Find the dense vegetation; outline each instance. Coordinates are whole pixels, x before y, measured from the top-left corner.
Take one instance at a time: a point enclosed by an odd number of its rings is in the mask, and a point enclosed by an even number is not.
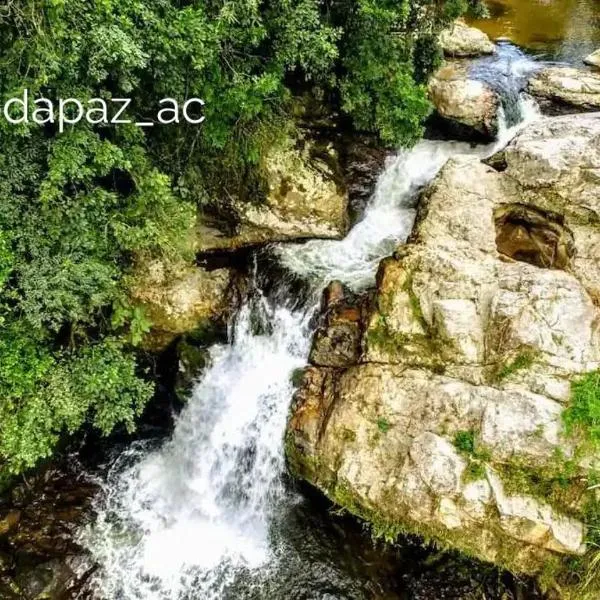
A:
[[[439,59],[437,31],[475,3],[464,0],[272,0],[263,3],[229,0],[11,0],[0,5],[0,101],[22,96],[26,87],[32,99],[132,98],[129,117],[140,120],[153,119],[159,99],[201,97],[206,101],[203,126],[181,124],[143,129],[131,125],[109,126],[84,122],[60,132],[57,123],[14,125],[0,119],[0,471],[20,472],[50,454],[60,435],[89,421],[107,433],[119,422],[131,428],[153,390],[136,361],[135,347],[149,325],[142,311],[128,301],[127,278],[136,260],[146,256],[186,257],[186,241],[198,207],[218,202],[221,196],[252,194],[260,187],[260,155],[283,134],[289,133],[294,93],[306,90],[347,117],[357,127],[378,133],[385,144],[411,144],[421,133],[421,124],[429,109],[422,83]]]

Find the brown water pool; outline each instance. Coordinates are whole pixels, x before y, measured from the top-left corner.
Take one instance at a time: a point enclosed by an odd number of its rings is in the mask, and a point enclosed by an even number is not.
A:
[[[483,30],[493,39],[508,37],[516,44],[546,58],[580,65],[582,58],[600,47],[600,0],[486,0],[492,18],[475,20],[471,23]]]

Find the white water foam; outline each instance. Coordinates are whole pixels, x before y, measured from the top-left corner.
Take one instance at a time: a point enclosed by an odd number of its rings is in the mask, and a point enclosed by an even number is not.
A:
[[[283,266],[304,279],[314,280],[322,287],[333,279],[339,279],[351,288],[358,290],[373,284],[377,266],[383,257],[391,254],[399,243],[405,242],[412,229],[415,217],[418,192],[433,179],[450,157],[463,154],[486,158],[501,150],[525,126],[539,117],[539,111],[534,101],[527,97],[522,97],[520,103],[521,121],[515,126],[508,128],[504,119],[500,118],[500,128],[498,140],[488,145],[471,145],[463,142],[422,140],[414,148],[400,152],[389,161],[377,184],[376,189],[362,220],[358,222],[343,240],[313,240],[300,245],[281,245],[274,249]]]
[[[228,344],[212,347],[210,365],[196,385],[191,398],[177,420],[172,439],[156,450],[139,445],[124,453],[113,466],[96,505],[97,519],[81,533],[81,541],[99,567],[92,582],[98,598],[105,600],[221,600],[230,596],[232,586],[238,584],[233,598],[264,598],[254,593],[263,575],[276,569],[278,561],[286,561],[286,544],[274,543],[270,526],[278,511],[284,510],[289,498],[281,480],[285,467],[283,439],[289,403],[293,393],[292,373],[305,365],[311,339],[310,317],[313,307],[295,311],[284,306],[272,306],[258,293],[239,313]],[[414,221],[416,195],[432,179],[450,156],[461,153],[488,156],[506,143],[518,128],[503,131],[500,141],[490,146],[474,147],[461,143],[422,141],[412,150],[400,152],[384,172],[363,218],[344,240],[278,246],[275,251],[284,266],[312,282],[315,292],[332,279],[339,279],[357,289],[372,283],[378,262],[408,236]],[[532,104],[523,102],[527,122],[535,116]],[[239,593],[239,578],[247,582],[248,596]]]
[[[309,313],[291,311],[284,307],[271,308],[259,294],[254,302],[243,307],[238,316],[231,344],[214,346],[211,350],[211,365],[195,388],[193,394],[178,420],[172,439],[158,450],[146,454],[143,447],[129,452],[115,465],[105,487],[105,495],[100,502],[97,522],[84,534],[83,539],[103,569],[96,583],[104,597],[151,600],[184,598],[193,588],[196,598],[205,600],[220,599],[240,568],[255,570],[270,559],[269,526],[272,508],[280,504],[285,493],[281,479],[285,461],[282,443],[288,404],[293,392],[291,373],[305,365],[310,339],[308,323]]]

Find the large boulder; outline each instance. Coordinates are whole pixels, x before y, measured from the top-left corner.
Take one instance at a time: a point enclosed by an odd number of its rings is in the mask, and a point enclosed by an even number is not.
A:
[[[502,463],[516,456],[535,465],[541,458],[550,456],[558,444],[560,405],[543,397],[517,390],[503,392],[491,386],[476,386],[455,378],[394,365],[368,363],[355,366],[337,376],[329,369],[311,369],[305,375],[306,383],[298,397],[289,432],[293,449],[290,453],[292,467],[323,490],[332,500],[385,529],[386,534],[403,531],[417,532],[485,559],[524,571],[539,571],[554,553],[579,555],[585,552],[583,523],[547,502],[528,494],[510,491],[511,481],[504,481]],[[494,451],[498,465],[473,462],[474,458],[462,453],[453,440],[471,431],[478,431],[479,443]]]
[[[528,92],[537,98],[545,112],[556,115],[571,112],[591,112],[600,110],[600,75],[586,70],[564,66],[551,66],[540,70],[531,78],[528,84]]]
[[[499,115],[501,104],[498,94],[485,82],[470,78],[467,66],[455,62],[449,62],[439,69],[431,79],[429,85],[429,97],[434,106],[444,128],[453,138],[480,141],[492,141],[498,133]]]
[[[464,21],[458,20],[440,34],[440,42],[445,55],[449,57],[474,57],[482,55],[491,54],[495,53],[495,46],[484,32],[476,28],[468,26]]]
[[[600,126],[600,114],[547,118],[526,128],[493,163],[503,167],[499,171],[469,156],[451,158],[422,196],[412,240],[380,265],[376,294],[365,317],[359,355],[353,364],[336,363],[315,355],[294,400],[288,431],[287,451],[292,470],[318,487],[335,502],[373,525],[374,532],[393,539],[400,532],[413,532],[517,571],[559,577],[592,548],[587,546],[586,506],[595,501],[595,489],[588,489],[590,457],[564,430],[563,413],[570,400],[571,382],[600,368],[600,335],[599,280],[600,216],[597,212]]]
[[[230,217],[235,223],[233,231],[223,231],[217,228],[208,226],[201,220],[197,233],[197,250],[202,253],[242,248],[272,242],[313,238],[342,238],[349,228],[348,205],[348,194],[342,179],[335,150],[331,147],[318,146],[307,140],[302,146],[290,144],[272,149],[264,159],[263,169],[267,188],[265,198],[252,200],[231,198],[229,207]]]
[[[333,281],[326,289],[323,295],[320,321],[315,332],[309,358],[310,362],[323,366],[338,367],[346,367],[356,363],[360,354],[360,345],[363,329],[365,303],[357,298],[338,281]]]
[[[94,570],[91,564],[87,563],[78,540],[83,527],[91,518],[93,497],[99,492],[97,484],[80,471],[82,465],[66,462],[58,468],[48,465],[29,474],[26,482],[17,484],[1,501],[7,512],[0,520],[6,525],[0,529],[0,598],[8,600],[67,600],[76,596]]]
[[[210,271],[192,264],[181,262],[173,263],[161,260],[153,260],[148,262],[140,261],[133,272],[129,294],[134,304],[143,308],[146,316],[151,323],[151,330],[144,340],[144,346],[152,350],[162,350],[179,336],[223,319],[229,314],[232,303],[230,292],[234,275],[232,270],[224,268]]]
[[[519,192],[526,203],[554,215],[572,238],[573,249],[569,267],[596,300],[600,299],[600,197],[600,113],[544,119],[527,127],[502,153],[505,163],[505,177],[518,184]]]

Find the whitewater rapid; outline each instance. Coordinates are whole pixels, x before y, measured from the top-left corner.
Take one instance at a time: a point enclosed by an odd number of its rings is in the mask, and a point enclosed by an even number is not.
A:
[[[293,374],[306,364],[312,335],[311,320],[322,287],[335,278],[358,291],[373,283],[378,263],[408,237],[413,225],[418,194],[452,155],[465,154],[487,157],[505,145],[523,125],[538,117],[534,103],[522,97],[519,104],[522,121],[514,127],[504,126],[497,142],[488,146],[473,146],[462,143],[425,140],[390,159],[363,217],[343,240],[277,245],[272,252],[284,269],[303,279],[312,288],[311,300],[299,308],[294,297],[268,299],[256,288],[230,328],[229,342],[211,347],[209,364],[176,422],[172,438],[157,449],[141,443],[129,448],[113,465],[95,505],[97,519],[81,532],[80,540],[98,566],[91,584],[100,600],[206,600],[270,598],[264,583],[277,576],[280,566],[294,560],[292,546],[278,528],[290,507],[301,500],[285,486],[284,430],[293,389]]]

